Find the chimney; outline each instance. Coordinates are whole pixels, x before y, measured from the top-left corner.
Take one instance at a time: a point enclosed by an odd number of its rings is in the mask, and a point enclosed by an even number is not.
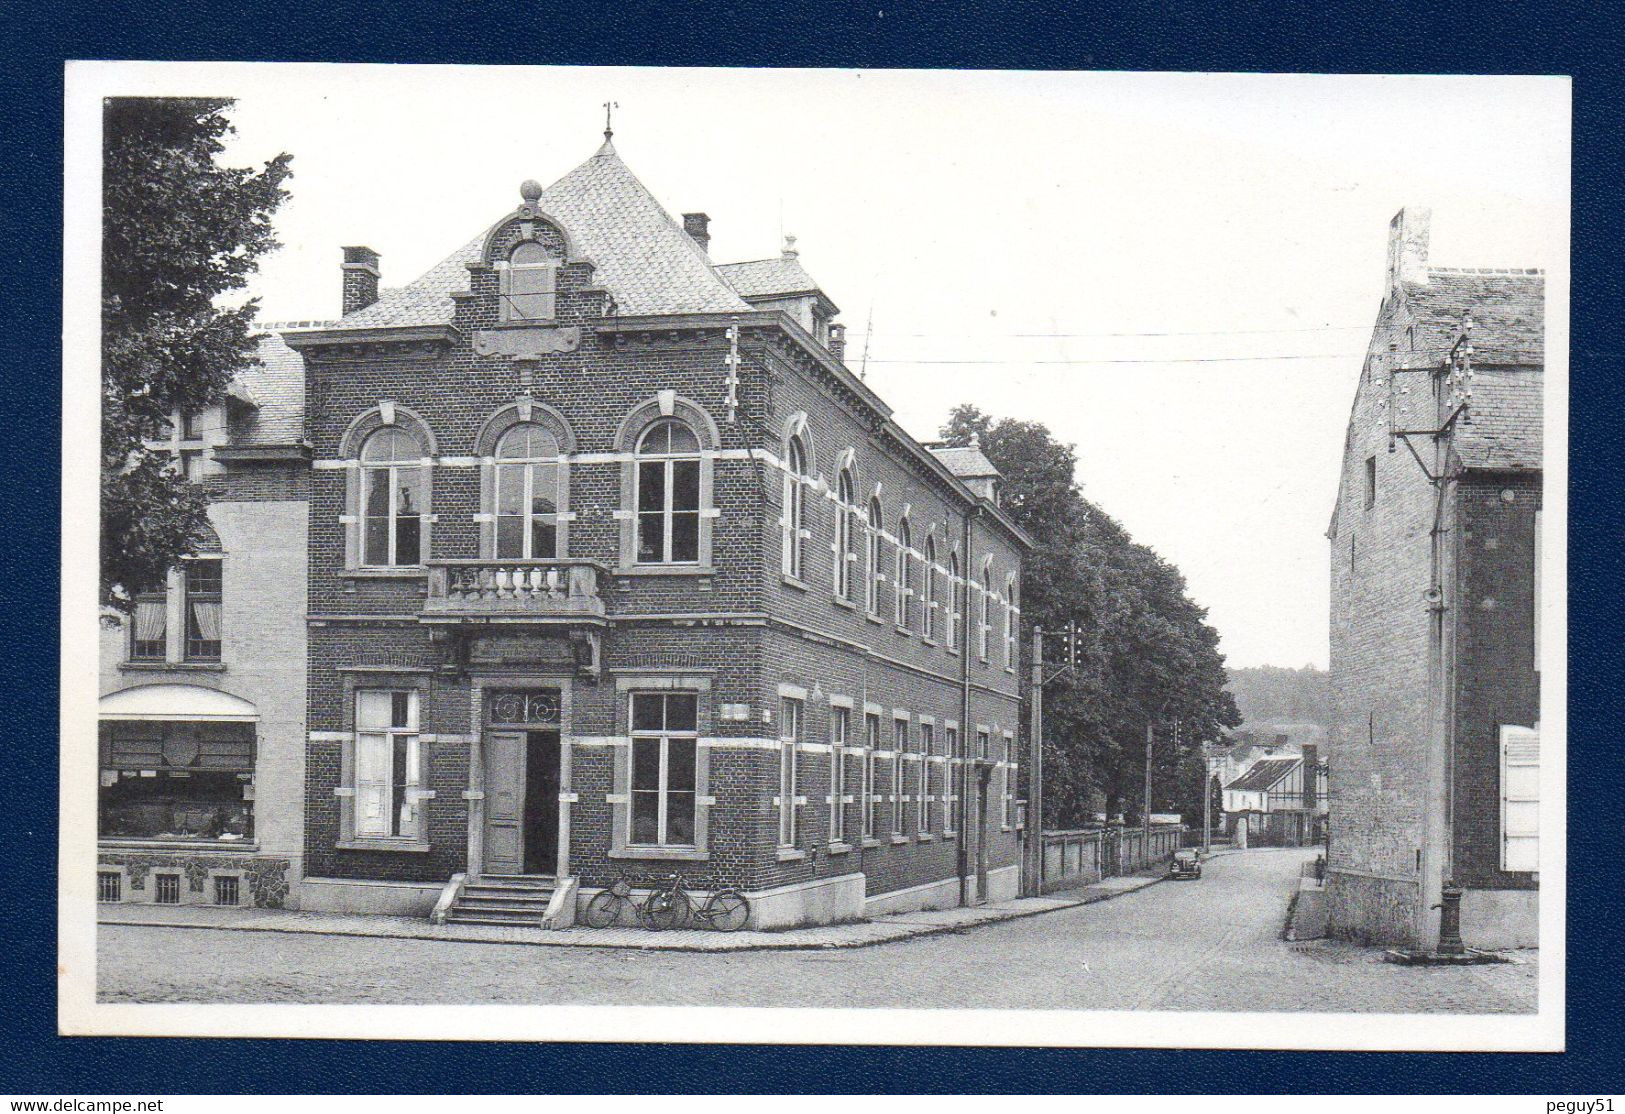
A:
[[[1424,284],[1428,282],[1428,253],[1431,212],[1430,208],[1417,208],[1407,207],[1397,212],[1390,222],[1387,263],[1387,287],[1390,294],[1397,293],[1402,282]]]
[[[344,254],[343,264],[342,313],[347,315],[366,308],[377,301],[379,289],[379,254],[366,246],[347,246],[342,249]]]
[[[828,350],[835,359],[844,361],[846,342],[846,325],[839,323],[830,323],[829,328]]]
[[[1318,807],[1318,745],[1305,743],[1302,748],[1303,805],[1305,809],[1312,810]]]
[[[702,212],[683,213],[683,223],[684,231],[696,242],[703,252],[708,253],[710,240],[708,215]]]

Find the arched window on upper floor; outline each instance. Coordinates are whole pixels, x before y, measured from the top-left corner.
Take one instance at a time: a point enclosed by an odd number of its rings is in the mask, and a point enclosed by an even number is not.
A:
[[[921,635],[927,640],[934,640],[937,628],[937,612],[939,607],[938,592],[938,576],[936,542],[934,536],[928,535],[925,543],[924,558],[924,597],[921,610]]]
[[[549,430],[537,423],[524,422],[511,426],[498,440],[495,451],[494,486],[495,557],[499,559],[550,559],[559,556],[558,535],[560,495],[565,473],[557,440]]]
[[[698,563],[700,556],[701,486],[700,443],[693,429],[677,418],[664,418],[649,425],[639,440],[636,452],[637,563],[651,565],[682,565]]]
[[[882,506],[878,496],[873,496],[869,502],[866,532],[866,578],[865,593],[866,613],[878,619],[880,615],[880,584],[883,578],[882,563]]]
[[[373,431],[363,443],[360,456],[361,479],[359,517],[363,527],[361,566],[377,568],[412,567],[420,565],[424,556],[425,491],[427,484],[424,447],[410,431],[390,424]]]
[[[963,621],[964,582],[961,573],[960,559],[958,552],[952,552],[950,556],[948,568],[949,600],[947,611],[945,645],[951,650],[958,650],[959,631]]]
[[[914,594],[911,528],[906,514],[899,521],[894,564],[894,617],[896,625],[906,631],[909,627],[909,612]]]
[[[1017,581],[1016,574],[1012,572],[1007,575],[1005,583],[1004,628],[1004,667],[1008,670],[1015,671],[1018,656],[1019,618],[1020,613],[1017,601]]]
[[[806,492],[809,464],[808,452],[802,434],[792,434],[787,443],[781,509],[781,529],[782,573],[797,580],[804,579],[805,542],[810,533],[806,524]]]
[[[855,502],[856,495],[853,466],[849,463],[840,469],[837,484],[837,493],[834,586],[835,595],[844,600],[850,600],[852,596],[853,579],[858,561],[857,542],[859,510]]]
[[[541,243],[534,241],[521,241],[513,249],[501,274],[501,320],[508,321],[553,320],[556,315],[556,278],[559,260],[550,255]]]
[[[978,656],[980,661],[986,662],[989,657],[990,613],[990,602],[993,596],[993,573],[990,562],[984,564],[981,579],[978,607]]]

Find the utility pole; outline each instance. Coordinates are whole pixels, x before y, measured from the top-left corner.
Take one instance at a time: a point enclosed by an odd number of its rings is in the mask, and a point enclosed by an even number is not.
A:
[[[1211,854],[1211,796],[1212,772],[1212,752],[1210,743],[1203,741],[1202,748],[1204,763],[1204,780],[1202,788],[1203,812],[1203,840],[1202,847],[1204,859]]]
[[[1029,771],[1026,823],[1026,869],[1023,874],[1025,897],[1042,896],[1044,865],[1042,791],[1043,686],[1044,682],[1043,629],[1035,626],[1032,633],[1031,702],[1028,767]]]

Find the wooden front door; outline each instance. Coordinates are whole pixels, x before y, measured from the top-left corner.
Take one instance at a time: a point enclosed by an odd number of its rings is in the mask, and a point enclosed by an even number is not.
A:
[[[519,874],[524,872],[524,818],[526,798],[527,737],[524,732],[492,731],[487,734],[485,741],[485,797],[484,872],[490,874]]]

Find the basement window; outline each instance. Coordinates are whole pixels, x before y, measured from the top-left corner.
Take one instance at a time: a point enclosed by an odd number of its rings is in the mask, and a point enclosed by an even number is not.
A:
[[[172,873],[154,874],[155,896],[155,902],[159,904],[180,904],[180,875]]]

